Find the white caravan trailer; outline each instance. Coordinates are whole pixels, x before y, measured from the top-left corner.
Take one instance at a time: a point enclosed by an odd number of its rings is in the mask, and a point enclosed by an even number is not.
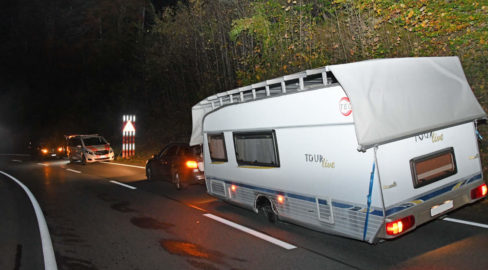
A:
[[[477,138],[476,120],[487,117],[467,82],[458,57],[428,57],[373,60],[341,65],[334,65],[282,77],[210,96],[193,106],[193,131],[190,145],[203,144],[207,191],[211,195],[265,214],[271,219],[277,218],[329,233],[350,237],[371,243],[396,237],[461,206],[477,201],[486,196]]]

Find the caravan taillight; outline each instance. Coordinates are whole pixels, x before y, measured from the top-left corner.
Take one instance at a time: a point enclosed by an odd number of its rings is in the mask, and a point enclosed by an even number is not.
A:
[[[285,203],[284,202],[284,196],[282,195],[278,195],[277,197],[277,201],[281,204]]]
[[[488,188],[486,184],[483,184],[471,190],[471,199],[477,199],[486,196],[488,192]]]
[[[414,226],[415,222],[415,219],[413,215],[406,217],[398,220],[386,223],[386,233],[389,235],[397,235],[405,231]]]

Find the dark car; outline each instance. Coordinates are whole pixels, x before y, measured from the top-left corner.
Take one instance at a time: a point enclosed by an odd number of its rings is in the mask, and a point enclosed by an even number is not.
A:
[[[60,159],[66,156],[66,148],[62,141],[52,140],[44,140],[39,142],[33,146],[29,146],[31,152],[31,156],[34,158],[39,159],[46,159],[51,158]]]
[[[160,179],[170,181],[175,184],[176,188],[179,190],[190,184],[199,183],[204,183],[205,180],[200,146],[195,146],[191,147],[187,144],[183,143],[172,143],[163,148],[159,154],[156,154],[146,162],[146,175],[148,180]]]

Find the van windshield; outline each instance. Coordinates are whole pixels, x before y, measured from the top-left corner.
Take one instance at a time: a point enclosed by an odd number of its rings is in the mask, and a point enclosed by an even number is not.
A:
[[[100,145],[102,145],[107,144],[107,143],[103,137],[91,137],[89,138],[83,138],[83,139],[85,146]]]

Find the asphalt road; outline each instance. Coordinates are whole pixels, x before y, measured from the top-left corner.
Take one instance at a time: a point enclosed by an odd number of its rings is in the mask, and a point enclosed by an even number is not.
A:
[[[170,183],[162,181],[146,181],[143,169],[102,163],[85,165],[70,164],[66,161],[29,161],[27,157],[0,156],[0,170],[11,175],[28,187],[39,203],[48,227],[58,269],[488,269],[488,199],[449,214],[448,218],[479,223],[475,226],[443,220],[433,221],[400,238],[375,245],[313,231],[296,225],[282,222],[271,224],[253,212],[225,203],[207,195],[204,186],[191,186],[179,192]],[[44,264],[40,234],[33,208],[24,191],[8,177],[0,174],[0,269],[44,269]],[[218,217],[274,238],[268,241],[220,222],[210,217]]]

